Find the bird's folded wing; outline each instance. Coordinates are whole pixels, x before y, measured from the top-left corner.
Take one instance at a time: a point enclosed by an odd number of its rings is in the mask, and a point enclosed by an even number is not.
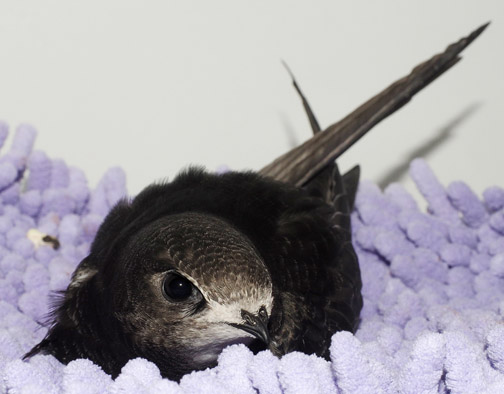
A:
[[[261,170],[259,174],[281,181],[300,186],[304,184],[328,164],[333,161],[375,125],[407,103],[415,94],[450,68],[460,60],[459,53],[481,34],[488,25],[487,23],[474,31],[469,35],[450,45],[446,50],[414,68],[410,74],[400,79],[366,102],[340,121],[330,126],[322,132],[316,134],[309,140],[281,156]]]

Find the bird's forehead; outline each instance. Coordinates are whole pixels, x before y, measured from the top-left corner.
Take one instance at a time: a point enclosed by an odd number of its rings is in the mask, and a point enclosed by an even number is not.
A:
[[[270,317],[273,304],[273,299],[271,295],[263,295],[265,296],[255,299],[243,299],[229,303],[223,304],[213,301],[209,302],[209,311],[201,316],[202,320],[208,323],[218,323],[222,322],[239,324],[243,323],[242,311],[247,311],[257,315],[262,307],[266,308],[267,313]]]
[[[186,213],[168,217],[163,228],[165,246],[159,257],[193,281],[203,294],[207,300],[211,299],[219,303],[231,302],[242,299],[256,300],[266,297],[272,290],[270,275],[259,253],[255,248],[249,238],[224,220],[208,215],[197,213]]]

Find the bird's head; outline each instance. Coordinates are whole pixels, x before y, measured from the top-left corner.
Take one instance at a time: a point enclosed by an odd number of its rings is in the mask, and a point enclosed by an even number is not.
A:
[[[163,358],[170,359],[176,358],[193,366],[198,365],[204,367],[214,364],[223,347],[235,343],[249,343],[257,339],[263,342],[266,348],[269,341],[268,318],[271,314],[273,299],[271,278],[261,256],[248,238],[226,221],[210,215],[192,212],[170,215],[156,220],[143,228],[130,238],[116,260],[110,280],[115,315],[135,347],[145,352],[144,357],[149,358],[151,351],[156,362],[161,363]]]
[[[277,305],[268,264],[271,257],[269,240],[275,240],[275,225],[280,208],[289,205],[276,197],[285,191],[275,183],[265,182],[253,174],[232,173],[215,177],[195,168],[181,174],[172,182],[151,185],[132,200],[122,200],[111,211],[100,227],[88,255],[78,266],[67,289],[56,300],[50,319],[52,324],[45,338],[25,356],[30,357],[38,353],[49,353],[66,363],[78,358],[88,358],[116,377],[129,359],[142,357],[154,362],[165,377],[176,379],[191,371],[212,366],[223,348],[233,343],[243,343],[255,350],[276,348],[276,341],[270,341],[278,327]],[[266,197],[261,192],[266,188]]]

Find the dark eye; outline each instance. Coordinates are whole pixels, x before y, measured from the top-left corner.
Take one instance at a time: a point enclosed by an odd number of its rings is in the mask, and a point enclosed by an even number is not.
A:
[[[162,287],[165,298],[166,297],[173,300],[180,301],[184,300],[188,298],[192,295],[193,291],[193,286],[191,282],[185,278],[181,276],[174,273],[168,273],[164,279]]]

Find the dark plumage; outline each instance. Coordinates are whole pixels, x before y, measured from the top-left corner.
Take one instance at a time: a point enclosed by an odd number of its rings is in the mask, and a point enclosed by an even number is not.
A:
[[[226,346],[233,343],[245,343],[255,350],[269,349],[278,356],[295,350],[328,358],[331,335],[338,330],[356,331],[362,304],[359,264],[351,243],[350,217],[359,177],[358,167],[341,177],[334,159],[379,121],[402,106],[417,92],[458,61],[458,53],[483,31],[484,26],[415,69],[410,75],[400,80],[356,110],[346,118],[322,132],[309,106],[297,85],[315,135],[311,140],[281,157],[258,173],[232,172],[216,176],[195,167],[183,172],[171,182],[151,185],[131,201],[123,200],[110,212],[99,230],[88,257],[81,262],[53,312],[51,326],[45,339],[31,350],[26,357],[42,352],[52,354],[64,363],[79,358],[89,358],[113,376],[118,375],[123,365],[131,358],[144,357],[156,363],[164,376],[175,379],[190,371],[215,365],[218,354]]]

